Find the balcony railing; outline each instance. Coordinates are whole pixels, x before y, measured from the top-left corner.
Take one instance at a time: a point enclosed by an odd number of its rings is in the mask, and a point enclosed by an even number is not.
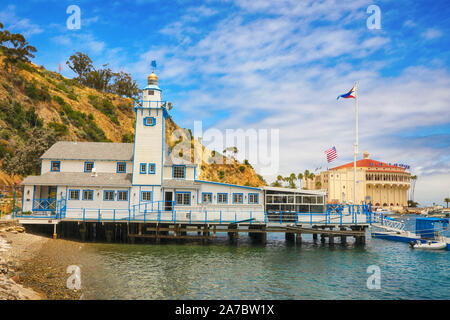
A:
[[[52,211],[56,210],[57,206],[57,200],[55,199],[34,199],[33,206],[33,211]]]

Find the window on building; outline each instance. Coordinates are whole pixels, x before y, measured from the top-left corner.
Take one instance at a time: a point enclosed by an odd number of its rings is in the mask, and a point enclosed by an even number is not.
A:
[[[148,90],[148,95],[154,95],[154,90]]]
[[[51,164],[51,171],[54,172],[58,172],[60,171],[60,167],[61,167],[60,161],[52,161]]]
[[[257,193],[250,193],[249,192],[248,197],[249,204],[257,204],[259,203],[258,198],[259,198]],[[295,200],[293,199],[294,197],[292,196],[292,200]]]
[[[80,192],[79,190],[70,190],[69,193],[69,200],[79,200]]]
[[[83,190],[83,195],[82,200],[93,200],[93,190]]]
[[[155,174],[155,164],[153,163],[149,163],[148,166],[148,173],[151,174]]]
[[[128,201],[128,191],[118,191],[117,194],[117,200],[120,201]]]
[[[212,193],[202,193],[202,203],[212,203]]]
[[[84,167],[84,171],[87,172],[92,172],[92,170],[94,167],[94,162],[85,162]]]
[[[125,173],[126,171],[126,163],[124,162],[118,162],[117,165],[117,173]]]
[[[186,193],[179,192],[177,193],[176,194],[176,202],[175,200],[176,205],[190,205],[190,193],[184,192]]]
[[[140,172],[141,174],[145,174],[146,172],[146,165],[145,163],[141,163],[140,166]]]
[[[185,166],[173,166],[173,178],[178,179],[185,179],[185,173],[186,169]]]
[[[152,201],[152,192],[150,191],[142,191],[142,193],[141,200],[144,201]]]
[[[228,194],[226,193],[218,193],[217,198],[217,202],[220,204],[227,204],[228,202]]]
[[[233,203],[240,204],[244,203],[243,202],[243,194],[241,193],[234,193],[233,196]]]
[[[104,201],[113,201],[114,199],[114,191],[110,190],[105,190],[104,193]]]
[[[156,119],[153,117],[145,117],[144,120],[144,125],[147,126],[154,126],[156,123]]]

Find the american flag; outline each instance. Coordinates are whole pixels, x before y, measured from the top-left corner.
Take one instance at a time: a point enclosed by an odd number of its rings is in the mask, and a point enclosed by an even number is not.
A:
[[[336,159],[337,158],[338,158],[337,152],[335,146],[333,146],[333,147],[325,151],[326,155],[327,155],[327,159],[328,163],[329,163]]]

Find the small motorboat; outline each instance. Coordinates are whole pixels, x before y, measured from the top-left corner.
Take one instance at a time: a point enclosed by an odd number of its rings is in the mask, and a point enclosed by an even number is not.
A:
[[[434,242],[430,240],[425,242],[415,241],[417,242],[411,241],[410,244],[411,248],[415,249],[434,250],[439,250],[446,249],[447,245],[447,243],[445,242]]]

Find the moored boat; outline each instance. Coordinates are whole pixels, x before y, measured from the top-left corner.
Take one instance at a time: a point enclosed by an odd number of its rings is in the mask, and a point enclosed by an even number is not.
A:
[[[447,248],[447,243],[443,241],[435,242],[434,242],[430,240],[425,242],[416,241],[418,242],[411,241],[410,244],[411,248],[415,249],[432,250],[442,250]]]

